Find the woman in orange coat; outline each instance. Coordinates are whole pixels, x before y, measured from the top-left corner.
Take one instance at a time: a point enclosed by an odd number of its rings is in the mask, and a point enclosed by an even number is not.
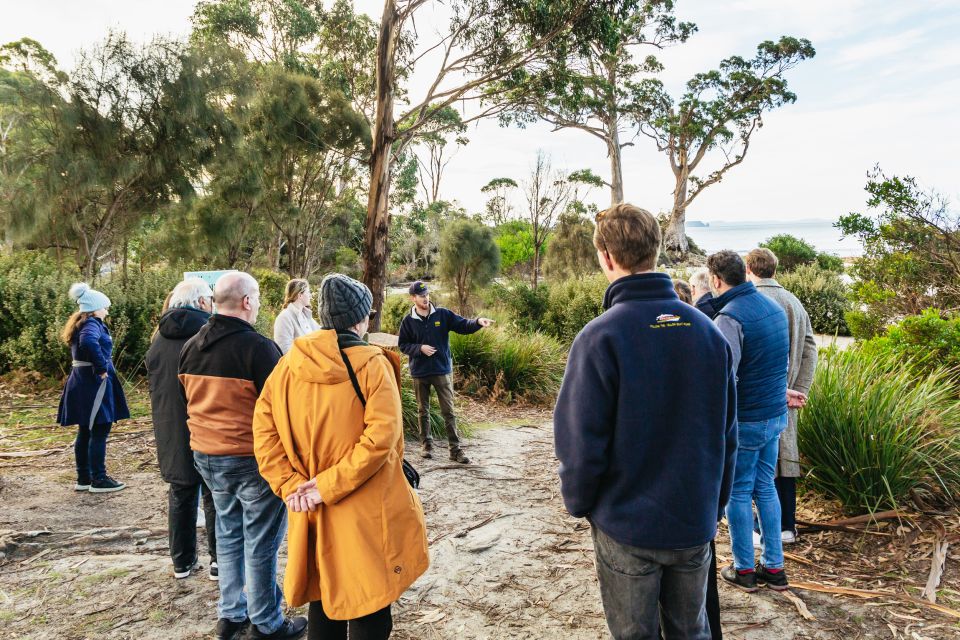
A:
[[[392,629],[390,606],[427,569],[429,562],[422,505],[402,472],[403,439],[398,356],[362,341],[368,326],[372,297],[366,285],[340,274],[331,274],[321,282],[318,315],[324,329],[298,338],[268,379],[256,406],[253,426],[256,456],[261,474],[289,507],[288,552],[283,592],[290,607],[309,603],[309,639],[346,639],[349,625],[351,638],[387,639]],[[352,383],[347,364],[353,368],[358,389]]]

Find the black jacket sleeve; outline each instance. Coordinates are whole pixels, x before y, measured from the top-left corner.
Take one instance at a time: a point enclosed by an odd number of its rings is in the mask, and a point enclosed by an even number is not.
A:
[[[401,322],[398,338],[398,345],[401,352],[412,358],[420,355],[420,346],[411,325],[415,321],[407,314]]]
[[[261,342],[252,365],[253,377],[253,381],[256,387],[258,394],[262,392],[264,386],[267,379],[274,369],[282,356],[281,350],[276,343],[269,339],[264,338]]]
[[[450,331],[460,334],[473,334],[481,329],[478,319],[468,319],[460,316],[452,311],[445,309],[447,316],[447,325]]]
[[[729,368],[727,380],[726,440],[724,465],[720,491],[720,499],[718,520],[722,518],[724,510],[730,498],[734,476],[738,446],[737,396],[735,371],[732,365],[732,354],[728,348],[728,358]]]

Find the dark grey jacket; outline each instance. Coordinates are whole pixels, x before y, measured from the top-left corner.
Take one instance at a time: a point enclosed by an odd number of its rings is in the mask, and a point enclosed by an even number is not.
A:
[[[160,471],[164,481],[175,484],[192,485],[200,483],[201,479],[194,466],[193,453],[190,447],[190,434],[186,423],[187,417],[186,406],[178,375],[179,354],[186,341],[197,333],[208,322],[209,314],[200,310],[188,307],[168,310],[160,319],[159,328],[145,357],[145,364],[149,380],[152,414]]]

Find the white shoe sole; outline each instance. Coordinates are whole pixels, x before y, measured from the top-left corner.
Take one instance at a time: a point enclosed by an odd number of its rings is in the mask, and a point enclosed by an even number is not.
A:
[[[92,487],[89,489],[90,493],[108,493],[120,491],[126,488],[126,484],[122,484],[118,487],[104,488],[100,488]]]
[[[79,484],[75,485],[74,490],[78,492],[89,491],[91,487],[89,484],[85,485],[84,485]]]

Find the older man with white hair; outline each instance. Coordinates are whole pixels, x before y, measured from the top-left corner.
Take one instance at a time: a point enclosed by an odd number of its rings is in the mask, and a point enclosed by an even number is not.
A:
[[[157,330],[145,357],[159,467],[163,480],[168,483],[168,525],[169,545],[175,579],[188,578],[198,566],[196,519],[198,496],[203,498],[211,579],[217,579],[217,566],[215,524],[215,509],[211,492],[196,470],[190,446],[186,404],[178,377],[179,354],[184,344],[206,324],[212,311],[213,292],[203,280],[195,278],[180,282],[172,292],[168,309],[160,318]]]
[[[707,268],[703,267],[694,272],[691,276],[689,282],[691,286],[693,305],[702,312],[712,319],[718,314],[711,303],[714,297],[711,289],[709,272]]]
[[[179,376],[185,392],[191,445],[197,469],[212,491],[217,513],[216,525],[220,588],[216,637],[222,640],[233,640],[243,635],[249,625],[249,638],[290,639],[302,637],[307,623],[305,617],[285,618],[281,606],[281,591],[276,581],[278,549],[286,531],[286,507],[259,473],[254,451],[252,424],[255,404],[266,381],[282,355],[275,342],[259,334],[253,326],[260,308],[258,281],[245,272],[229,272],[216,281],[214,297],[218,310],[192,339],[188,340],[180,353]]]

